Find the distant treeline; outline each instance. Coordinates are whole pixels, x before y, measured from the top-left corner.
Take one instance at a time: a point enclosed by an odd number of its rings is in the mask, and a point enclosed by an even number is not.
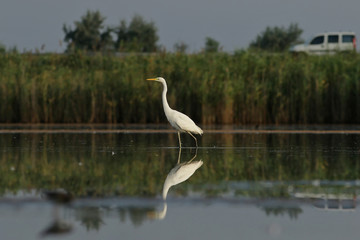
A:
[[[249,51],[240,51],[233,54],[224,53],[200,54],[161,53],[154,55],[142,55],[132,54],[120,57],[111,55],[90,55],[81,52],[65,55],[49,54],[45,55],[9,53],[0,55],[0,123],[159,123],[166,122],[161,103],[162,84],[146,81],[145,78],[163,76],[168,82],[168,100],[171,107],[187,114],[200,124],[303,124],[360,123],[360,58],[358,54],[341,54],[330,56],[295,56],[288,54],[279,54],[257,53]]]

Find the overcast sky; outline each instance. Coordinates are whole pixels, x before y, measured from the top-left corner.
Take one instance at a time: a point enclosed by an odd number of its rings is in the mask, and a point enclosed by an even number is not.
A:
[[[145,20],[154,22],[158,29],[159,43],[169,50],[173,50],[173,45],[177,42],[185,42],[189,47],[191,51],[200,51],[204,46],[206,37],[212,37],[218,41],[225,51],[233,51],[237,49],[246,48],[253,39],[268,26],[287,26],[291,23],[298,23],[300,28],[304,30],[302,37],[304,41],[317,32],[328,31],[351,30],[360,35],[360,0],[354,0],[216,0],[100,0],[1,0],[0,15],[0,42],[7,47],[17,46],[20,51],[38,49],[44,44],[46,52],[62,52],[65,48],[65,44],[59,46],[64,37],[62,29],[63,23],[74,27],[73,22],[80,19],[88,10],[98,10],[106,18],[105,25],[118,26],[122,18],[129,22],[135,14],[141,15]]]

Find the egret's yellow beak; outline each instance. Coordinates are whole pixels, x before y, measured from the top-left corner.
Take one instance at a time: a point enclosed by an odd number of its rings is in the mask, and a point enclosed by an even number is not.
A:
[[[157,80],[157,78],[148,78],[150,79],[145,79],[149,81]]]

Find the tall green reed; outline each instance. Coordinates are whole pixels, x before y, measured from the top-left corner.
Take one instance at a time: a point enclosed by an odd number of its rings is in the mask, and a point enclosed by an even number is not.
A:
[[[0,56],[0,122],[5,123],[154,123],[167,122],[161,107],[161,85],[145,81],[146,78],[161,76],[168,80],[168,98],[170,106],[191,116],[195,121],[204,124],[257,124],[360,123],[360,115],[358,111],[360,104],[360,83],[359,58],[358,54],[323,56],[293,56],[289,54],[273,54],[244,51],[233,54],[222,53],[210,54],[180,54],[164,53],[157,55],[131,55],[120,57],[96,54],[92,56],[80,52],[68,55],[55,54],[41,55],[8,53]]]

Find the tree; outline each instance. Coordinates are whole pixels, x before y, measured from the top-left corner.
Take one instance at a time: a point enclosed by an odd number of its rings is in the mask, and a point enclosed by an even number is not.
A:
[[[174,44],[174,51],[178,53],[186,53],[187,49],[188,49],[188,45],[185,43],[181,41],[182,42],[178,42]]]
[[[116,31],[117,39],[115,43],[115,48],[121,51],[148,52],[155,52],[158,48],[156,44],[159,38],[157,34],[157,29],[153,22],[146,22],[140,15],[135,15],[128,26],[127,25],[125,20],[121,21],[119,26]]]
[[[214,52],[218,52],[219,50],[219,44],[220,46],[219,42],[212,38],[208,37],[207,37],[205,41],[205,52],[209,52],[207,53]]]
[[[113,42],[111,34],[112,33],[112,29],[108,27],[103,31],[100,31],[105,28],[103,24],[106,17],[102,17],[99,11],[92,11],[88,10],[86,14],[81,19],[81,21],[74,21],[75,29],[73,30],[69,27],[64,24],[63,29],[65,36],[64,41],[69,43],[67,47],[67,51],[71,51],[75,49],[80,49],[94,51],[102,50],[106,50],[113,47]]]
[[[303,41],[300,39],[301,33],[302,35],[303,30],[298,27],[298,24],[291,23],[287,29],[283,27],[267,27],[265,31],[258,35],[255,40],[250,43],[250,48],[266,50],[271,51],[285,51],[292,45]]]
[[[0,53],[5,53],[6,51],[6,46],[0,42]]]

